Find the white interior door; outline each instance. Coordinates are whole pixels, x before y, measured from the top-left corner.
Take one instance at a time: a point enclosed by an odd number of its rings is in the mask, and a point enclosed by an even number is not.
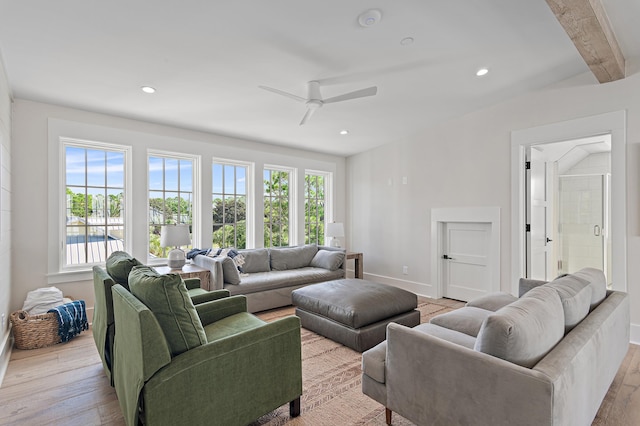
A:
[[[527,150],[527,157],[530,167],[527,171],[527,214],[526,223],[530,225],[530,230],[527,234],[526,276],[531,279],[548,280],[551,267],[550,248],[551,239],[547,238],[549,234],[547,226],[548,211],[547,176],[547,164],[542,154],[534,148],[530,147]]]
[[[449,222],[443,225],[443,254],[441,258],[443,275],[443,296],[457,300],[468,301],[491,292],[491,274],[489,269],[490,259],[491,223]]]

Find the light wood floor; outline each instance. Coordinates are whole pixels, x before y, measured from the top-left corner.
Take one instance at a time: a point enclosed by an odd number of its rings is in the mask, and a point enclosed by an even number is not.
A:
[[[66,343],[35,350],[14,350],[0,392],[0,425],[125,425],[123,420],[114,389],[108,384],[90,330]],[[640,346],[632,345],[614,381],[601,406],[593,425],[630,426],[640,424]]]

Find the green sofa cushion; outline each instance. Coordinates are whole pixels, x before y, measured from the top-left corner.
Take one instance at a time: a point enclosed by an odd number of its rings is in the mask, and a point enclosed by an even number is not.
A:
[[[202,324],[182,279],[178,274],[171,274],[162,275],[157,273],[153,268],[146,266],[137,266],[132,269],[129,277],[130,291],[152,311],[161,327],[171,351],[172,356],[178,355],[188,350],[207,343],[207,338]]]
[[[106,270],[116,283],[120,284],[129,290],[128,277],[133,267],[138,266],[142,266],[143,264],[129,254],[123,251],[116,251],[109,256],[106,262]]]

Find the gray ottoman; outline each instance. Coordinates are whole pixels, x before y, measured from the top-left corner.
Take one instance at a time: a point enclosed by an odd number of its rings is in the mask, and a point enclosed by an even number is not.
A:
[[[411,327],[420,324],[420,315],[417,309],[417,298],[415,294],[395,287],[359,279],[341,279],[312,285],[292,291],[292,303],[296,308],[295,313],[300,318],[302,327],[315,332],[360,352],[367,350],[386,339],[386,327],[389,321]]]

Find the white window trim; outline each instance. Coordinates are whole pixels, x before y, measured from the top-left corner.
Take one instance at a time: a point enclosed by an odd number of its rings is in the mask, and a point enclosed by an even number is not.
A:
[[[325,245],[327,245],[328,238],[326,234],[326,230],[327,224],[334,221],[333,207],[333,173],[331,172],[316,170],[309,169],[305,169],[305,175],[311,175],[322,176],[324,179],[325,208],[324,209],[325,218],[324,225],[325,233],[324,237]],[[306,201],[306,193],[305,195],[305,203]]]
[[[236,160],[217,157],[213,157],[211,165],[212,173],[214,164],[238,166],[247,168],[246,180],[245,184],[247,193],[246,196],[246,248],[255,248],[255,182],[254,178],[255,170],[255,163],[253,162]],[[211,197],[209,204],[211,207],[213,200]],[[205,246],[207,247],[211,246],[211,241]],[[213,193],[213,187],[210,196],[212,197]]]
[[[200,209],[201,207],[201,186],[200,182],[201,176],[200,170],[201,164],[201,156],[162,150],[148,149],[146,159],[147,171],[146,175],[147,181],[146,187],[147,207],[145,211],[146,217],[146,246],[147,260],[148,264],[166,264],[167,258],[150,258],[149,231],[150,226],[149,217],[149,195],[150,191],[149,184],[149,161],[150,157],[158,157],[181,160],[193,160],[192,177],[193,186],[192,191],[193,202],[192,211],[192,236],[191,247],[201,247],[200,235],[201,223]]]
[[[269,170],[285,172],[289,173],[290,178],[289,183],[289,245],[294,246],[298,244],[298,213],[297,190],[297,168],[267,164],[263,164],[263,172],[261,181],[263,182],[261,199],[264,205],[264,170]],[[263,217],[261,221],[265,221]]]
[[[131,234],[132,212],[130,207],[132,201],[131,170],[132,147],[130,146],[57,135],[52,138],[54,146],[49,159],[55,166],[49,170],[49,212],[58,212],[49,216],[49,233],[50,241],[56,241],[56,250],[49,250],[49,268],[47,278],[49,284],[53,284],[86,277],[86,273],[90,271],[94,265],[104,265],[104,262],[94,263],[86,263],[78,265],[65,265],[63,251],[65,247],[64,237],[66,224],[62,220],[66,215],[66,204],[61,202],[66,196],[66,178],[65,147],[70,145],[87,148],[124,152],[124,173],[125,205],[129,207],[125,208],[125,223],[124,246],[128,252],[131,248]]]

